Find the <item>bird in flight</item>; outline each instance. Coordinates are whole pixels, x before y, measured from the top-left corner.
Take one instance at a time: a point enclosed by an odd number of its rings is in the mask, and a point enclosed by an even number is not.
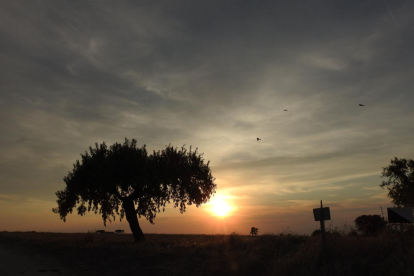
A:
[[[263,139],[257,138],[257,142],[258,141]]]
[[[286,108],[284,111],[288,111]]]
[[[364,106],[366,105],[360,104],[358,105],[360,106]]]

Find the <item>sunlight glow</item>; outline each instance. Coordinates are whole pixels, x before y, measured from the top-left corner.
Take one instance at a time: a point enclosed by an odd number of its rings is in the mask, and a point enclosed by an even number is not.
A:
[[[215,199],[211,202],[212,206],[211,211],[217,216],[221,217],[226,216],[231,209],[231,208],[226,202],[221,199],[217,198],[218,199]]]

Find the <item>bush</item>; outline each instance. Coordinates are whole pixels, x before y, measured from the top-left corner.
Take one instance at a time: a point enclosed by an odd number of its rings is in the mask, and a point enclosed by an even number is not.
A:
[[[377,215],[364,215],[357,217],[355,220],[355,225],[358,231],[359,232],[364,235],[371,236],[376,236],[386,228],[387,224],[387,223],[381,216]]]
[[[228,240],[229,244],[233,246],[238,244],[242,242],[242,238],[240,237],[238,233],[234,232],[233,231],[230,235]]]
[[[340,232],[336,229],[330,229],[325,232],[326,234],[326,236],[333,237],[340,237],[342,236]],[[311,235],[313,237],[322,235],[321,234],[321,230],[319,229],[315,230],[314,230]]]

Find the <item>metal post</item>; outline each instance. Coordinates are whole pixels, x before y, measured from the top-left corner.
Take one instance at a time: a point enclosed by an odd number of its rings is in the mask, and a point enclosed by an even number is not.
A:
[[[324,263],[326,260],[326,237],[325,228],[324,219],[323,204],[321,199],[320,217],[321,234],[322,240],[323,253]]]

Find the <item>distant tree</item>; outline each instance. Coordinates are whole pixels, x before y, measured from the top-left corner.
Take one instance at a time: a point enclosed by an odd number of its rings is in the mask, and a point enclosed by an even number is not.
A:
[[[414,207],[414,160],[400,159],[396,157],[391,162],[390,166],[383,168],[382,177],[388,178],[387,181],[382,181],[380,187],[384,188],[386,187],[389,191],[388,196],[395,205],[402,207]]]
[[[250,235],[254,236],[258,235],[258,230],[260,229],[253,227],[252,226],[250,233]]]
[[[355,220],[355,225],[357,230],[364,235],[376,236],[378,234],[386,228],[387,222],[381,216],[377,215],[364,215],[357,217]]]
[[[192,149],[188,151],[183,147],[179,150],[169,145],[164,150],[148,155],[145,146],[138,148],[136,139],[129,141],[125,138],[124,144],[115,143],[108,148],[104,141],[101,145],[95,144],[95,148],[89,146],[89,151],[81,155],[81,161],[77,160],[72,171],[64,179],[66,189],[56,192],[58,208],[53,208],[53,213],[58,213],[63,221],[66,221],[66,217],[73,209],[78,204],[77,211],[81,216],[90,211],[101,214],[105,227],[107,220],[115,219],[115,214],[119,215],[121,221],[126,216],[136,242],[144,240],[144,235],[139,225],[138,217],[144,216],[152,225],[158,211],[164,210],[167,203],[174,202],[174,207],[178,207],[181,213],[185,212],[186,206],[194,204],[198,207],[203,203],[207,202],[216,189],[216,185],[209,166],[209,161],[205,164],[202,155]]]

